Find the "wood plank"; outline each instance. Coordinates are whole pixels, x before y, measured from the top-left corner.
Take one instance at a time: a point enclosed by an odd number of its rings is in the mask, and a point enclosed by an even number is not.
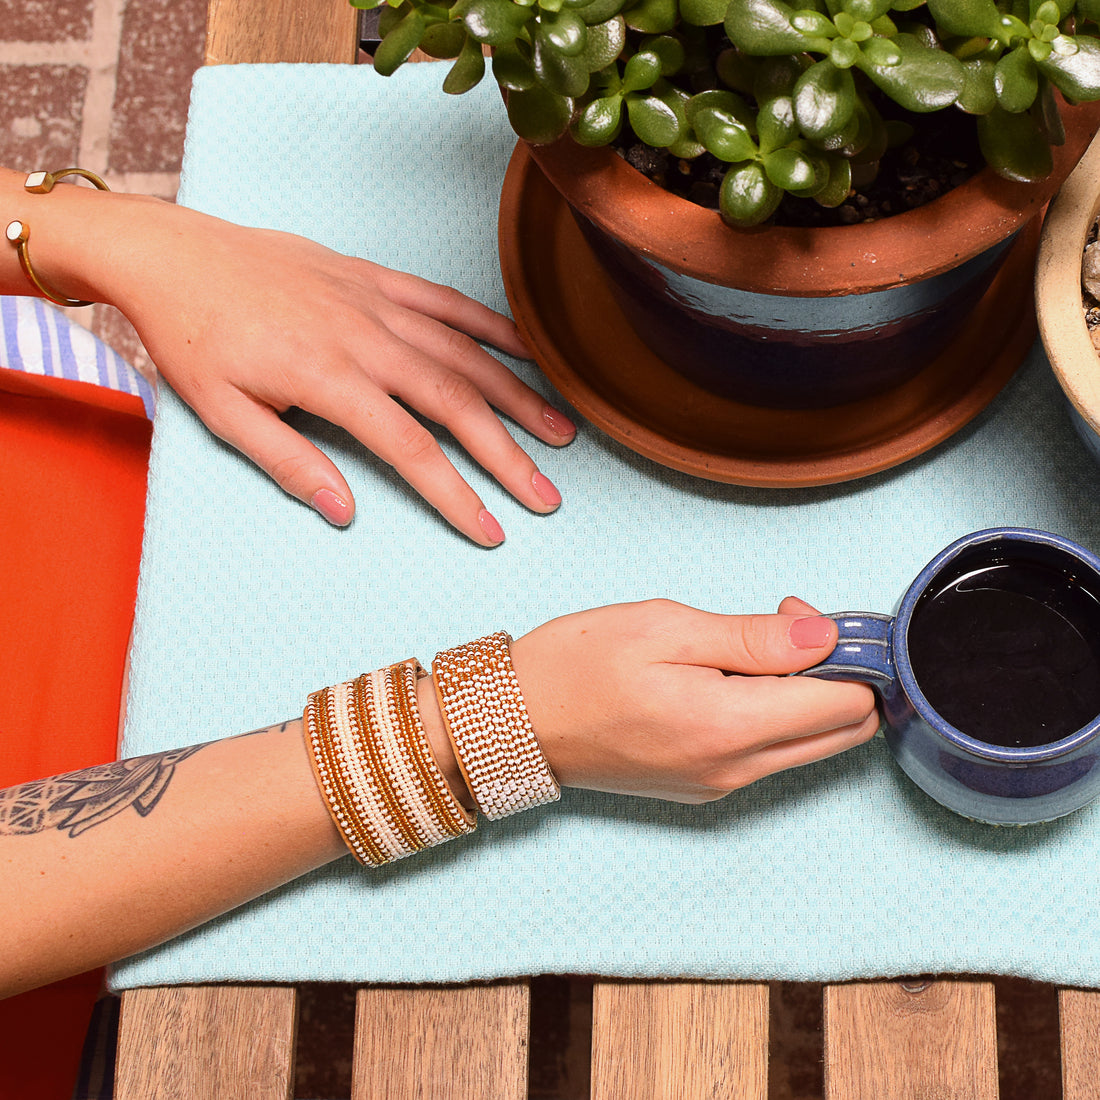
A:
[[[925,981],[855,983],[825,986],[825,1100],[998,1100],[998,1082],[994,988],[991,982],[954,980],[925,982]]]
[[[765,1100],[767,1093],[768,1033],[768,985],[726,982],[632,982],[596,981],[593,995],[592,1100],[689,1100],[725,1096],[746,1100]]]
[[[205,64],[289,62],[314,63],[353,63],[358,50],[358,12],[344,0],[247,0],[210,0],[208,7]]]
[[[357,992],[352,1100],[435,1100],[446,1095],[469,1100],[524,1100],[527,1096],[530,999],[529,982],[525,981],[449,986],[366,987]]]
[[[211,985],[135,989],[122,994],[115,1100],[289,1100],[292,1096],[297,1015],[297,990],[288,986],[241,986]]]
[[[1100,1079],[1100,992],[1064,989],[1059,991],[1063,1100],[1095,1100]]]

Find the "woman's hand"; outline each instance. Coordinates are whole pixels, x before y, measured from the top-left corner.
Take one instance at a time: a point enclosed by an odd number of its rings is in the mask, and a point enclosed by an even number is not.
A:
[[[871,739],[879,725],[872,690],[864,685],[786,676],[824,660],[836,646],[836,625],[799,599],[787,598],[776,615],[722,616],[662,600],[606,607],[555,619],[513,642],[512,659],[535,731],[554,773],[563,785],[693,803],[710,801],[772,773],[831,756]]]
[[[552,512],[562,500],[557,490],[513,439],[494,408],[547,444],[562,445],[574,438],[575,426],[477,343],[481,340],[517,357],[530,356],[511,321],[453,289],[335,252],[307,239],[279,232],[246,228],[180,207],[132,196],[96,196],[102,211],[110,203],[126,245],[114,244],[111,277],[85,289],[70,271],[55,278],[68,291],[116,304],[135,326],[160,373],[213,432],[252,459],[282,487],[338,525],[349,523],[355,510],[351,491],[334,463],[277,415],[296,406],[342,427],[389,464],[457,529],[485,547],[501,542],[505,534],[477,494],[450,463],[433,436],[404,406],[447,428],[474,459],[519,501],[536,512]],[[102,277],[102,257],[94,266]]]

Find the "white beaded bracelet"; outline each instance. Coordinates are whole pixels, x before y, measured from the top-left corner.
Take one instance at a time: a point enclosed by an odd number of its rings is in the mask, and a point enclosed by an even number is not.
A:
[[[437,654],[433,664],[433,677],[444,721],[467,785],[482,814],[493,820],[560,799],[560,789],[535,736],[510,658],[511,636],[500,630],[491,635]]]

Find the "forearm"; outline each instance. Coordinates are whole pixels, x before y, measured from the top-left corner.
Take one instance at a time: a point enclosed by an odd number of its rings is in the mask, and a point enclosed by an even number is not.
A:
[[[0,792],[0,997],[114,960],[160,943],[348,853],[318,790],[299,719],[237,737],[93,768]],[[457,797],[472,807],[427,679],[420,691],[421,712],[434,757]]]
[[[0,897],[0,995],[7,995],[129,955],[182,932],[346,853],[315,785],[298,720],[240,737],[93,769],[0,792],[0,861],[5,886]]]

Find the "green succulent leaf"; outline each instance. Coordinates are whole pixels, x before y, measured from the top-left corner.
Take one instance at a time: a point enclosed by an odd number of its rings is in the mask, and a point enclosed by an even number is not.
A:
[[[1068,98],[1079,102],[1090,101],[1100,98],[1100,41],[1089,36],[1079,35],[1074,40],[1078,50],[1071,56],[1060,55],[1057,51],[1051,53],[1046,61],[1038,64],[1039,71]]]
[[[683,136],[675,111],[658,97],[630,94],[626,95],[626,106],[631,127],[640,141],[656,148],[663,148],[673,143]]]
[[[660,58],[655,52],[648,50],[641,50],[628,60],[623,71],[623,88],[628,92],[636,92],[651,88],[662,75],[661,62]]]
[[[831,157],[827,159],[828,179],[824,186],[813,197],[818,204],[831,208],[841,205],[848,197],[852,188],[852,174],[851,163],[845,157]]]
[[[626,41],[626,26],[621,16],[616,16],[604,22],[588,26],[586,45],[580,59],[590,73],[598,72],[613,62],[621,53]]]
[[[900,34],[893,40],[901,55],[897,65],[882,66],[861,60],[860,67],[873,82],[905,109],[918,113],[927,113],[952,105],[962,93],[965,83],[965,71],[961,62],[947,51],[927,48],[912,35]]]
[[[573,112],[573,102],[571,98],[557,95],[545,87],[537,86],[529,90],[513,92],[507,98],[507,112],[511,126],[518,136],[534,144],[544,144],[552,142],[566,132]]]
[[[755,114],[745,101],[734,92],[723,89],[712,89],[695,94],[688,99],[685,105],[685,111],[689,124],[694,127],[699,114],[704,111],[713,110],[726,113],[751,132],[755,121]]]
[[[528,55],[514,45],[498,47],[493,51],[492,62],[493,77],[501,87],[510,91],[525,91],[535,87],[537,81],[531,61]]]
[[[948,35],[966,38],[974,37],[999,38],[1003,32],[1001,14],[994,0],[928,0],[928,9],[941,31]]]
[[[590,0],[584,6],[576,9],[579,16],[589,25],[603,23],[619,14],[624,4],[624,0]]]
[[[404,63],[419,45],[426,29],[426,21],[419,11],[411,10],[393,26],[383,38],[374,56],[374,69],[384,76],[389,76]]]
[[[782,198],[783,191],[769,180],[762,165],[755,161],[731,168],[726,174],[721,185],[719,195],[719,209],[723,220],[737,227],[749,227],[763,223],[774,213]]]
[[[628,26],[644,34],[661,34],[674,28],[677,21],[677,0],[638,0],[640,1],[622,12]]]
[[[535,32],[536,41],[542,39],[545,47],[551,48],[568,57],[576,57],[584,51],[587,39],[587,26],[577,14],[569,10],[563,10],[555,13],[544,13],[541,17]]]
[[[419,48],[432,57],[440,59],[457,58],[468,40],[467,32],[461,23],[453,22],[442,22],[428,25],[421,39]]]
[[[672,76],[681,70],[685,61],[685,52],[684,47],[680,40],[670,35],[663,35],[647,38],[642,44],[642,49],[659,57],[661,76]]]
[[[964,63],[965,79],[963,90],[957,102],[958,107],[967,113],[978,115],[988,114],[996,106],[997,100],[995,86],[995,64],[991,59],[979,58]]]
[[[762,158],[765,171],[769,180],[778,187],[791,192],[811,192],[819,182],[819,178],[812,160],[796,149],[788,147],[776,150]],[[827,181],[827,176],[820,180],[821,186]]]
[[[898,65],[902,58],[901,52],[892,40],[876,37],[864,43],[861,51],[862,57],[855,60],[883,68]]]
[[[671,155],[683,159],[692,159],[705,153],[705,148],[697,139],[687,119],[686,108],[690,96],[682,90],[666,82],[662,82],[663,88],[657,93],[659,98],[671,108],[676,116],[681,136],[667,147]]]
[[[803,36],[826,38],[835,38],[840,30],[840,23],[835,24],[827,15],[817,11],[804,9],[791,12],[789,19],[790,25]],[[843,18],[843,13],[839,13],[837,19]]]
[[[838,38],[832,42],[828,57],[833,66],[839,69],[849,69],[856,63],[860,56],[861,51],[857,43],[847,38]]]
[[[556,49],[544,38],[536,36],[534,41],[533,66],[538,82],[551,92],[560,97],[573,98],[581,96],[589,89],[589,72],[581,57],[567,55]]]
[[[778,56],[797,53],[811,48],[811,42],[818,42],[818,48],[828,49],[829,39],[810,39],[791,24],[792,9],[780,0],[730,0],[724,22],[724,28],[731,42],[749,54],[757,56]]]
[[[794,116],[802,132],[812,140],[819,141],[844,129],[854,114],[857,97],[855,83],[850,70],[837,68],[830,61],[824,60],[813,65],[802,73],[795,86],[793,100]]]
[[[451,10],[452,16],[462,21],[470,35],[478,41],[495,47],[510,44],[521,34],[533,16],[531,9],[519,5],[509,0],[458,0]]]
[[[463,94],[478,84],[485,73],[485,58],[480,44],[471,38],[467,38],[466,42],[443,83],[443,91],[449,94]]]
[[[1039,80],[1038,73],[1030,52],[1026,46],[1021,46],[1004,54],[995,66],[994,85],[998,105],[1004,110],[1010,113],[1018,113],[1029,109],[1034,101],[1038,91]]]
[[[987,163],[1000,175],[1006,178],[1026,182],[1035,182],[1048,176],[1052,170],[1053,160],[1049,144],[1029,113],[1011,114],[998,107],[988,115],[977,117],[977,127],[980,149]]]
[[[1094,23],[1100,23],[1100,0],[1078,0],[1074,6],[1079,16]]]
[[[692,117],[692,126],[698,139],[711,154],[725,162],[734,163],[754,158],[757,153],[757,147],[746,126],[736,119],[734,115],[719,108],[707,107],[695,112]]]
[[[722,23],[726,13],[728,0],[680,0],[680,13],[683,20],[689,24],[696,26],[710,26]]]
[[[760,105],[757,116],[757,127],[759,146],[762,153],[768,153],[787,144],[799,136],[799,128],[795,117],[792,99],[788,96],[778,96]]]
[[[607,145],[616,138],[621,128],[622,97],[617,95],[596,99],[586,105],[573,125],[572,132],[574,138],[580,145],[592,147]]]
[[[351,6],[356,9],[361,10],[373,10],[379,7],[386,0],[349,0]]]
[[[754,77],[748,90],[758,104],[779,96],[792,96],[795,85],[804,70],[810,63],[808,59],[802,61],[794,57],[767,57],[759,60],[755,66]]]
[[[855,20],[870,23],[886,14],[892,9],[904,10],[900,4],[891,2],[891,0],[848,0],[843,5],[844,12]]]

